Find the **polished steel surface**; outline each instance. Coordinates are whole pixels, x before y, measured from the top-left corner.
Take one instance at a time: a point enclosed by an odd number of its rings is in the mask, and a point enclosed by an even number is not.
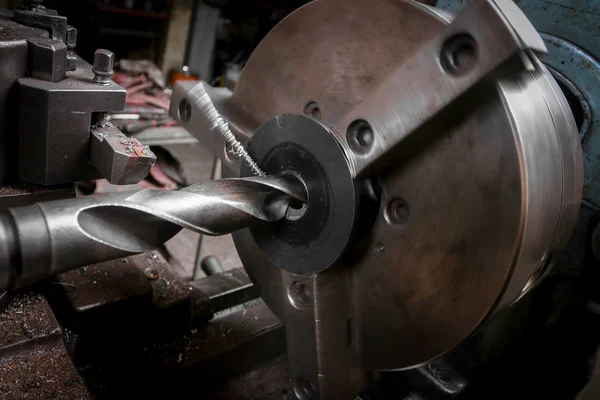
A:
[[[184,227],[208,235],[221,235],[259,223],[277,221],[284,217],[291,199],[306,201],[303,186],[293,176],[279,176],[221,180],[205,182],[190,186],[179,191],[167,191],[148,189],[137,192],[126,192],[39,203],[29,206],[9,209],[9,213],[2,216],[0,234],[6,248],[0,261],[1,282],[5,288],[11,277],[16,279],[16,285],[21,286],[78,267],[154,249],[172,237]]]
[[[350,159],[354,156],[346,142],[346,126],[358,118],[369,122],[376,138],[383,131],[403,131],[396,114],[412,133],[396,151],[392,162],[377,177],[381,187],[381,201],[376,221],[344,258],[345,265],[337,265],[316,276],[309,286],[320,310],[313,326],[302,322],[289,297],[290,277],[272,264],[245,229],[233,234],[241,259],[270,307],[290,326],[303,326],[301,334],[318,343],[317,352],[307,351],[289,362],[293,379],[306,379],[325,398],[332,393],[348,393],[350,385],[345,384],[357,365],[370,369],[400,369],[418,366],[449,351],[476,332],[500,310],[515,302],[544,276],[572,232],[581,197],[581,152],[574,120],[552,77],[531,53],[519,58],[519,52],[528,48],[543,50],[538,37],[507,2],[478,2],[479,11],[461,22],[469,29],[500,29],[501,36],[490,35],[487,47],[479,50],[488,57],[477,79],[453,77],[456,86],[440,79],[439,63],[430,57],[417,63],[400,75],[397,86],[387,80],[447,32],[453,32],[448,17],[415,3],[401,1],[317,0],[296,11],[274,28],[252,54],[229,104],[260,123],[280,114],[301,113],[310,104],[318,104],[320,122],[337,130]],[[382,117],[372,123],[368,113],[354,114],[363,106]],[[503,63],[502,74],[478,81],[498,65]],[[419,95],[424,102],[421,109],[409,98]],[[421,117],[408,122],[401,119],[412,112]],[[497,18],[487,26],[478,24],[477,18],[488,24],[485,15]],[[506,52],[494,59],[497,45]],[[440,89],[461,89],[441,93]]]
[[[540,36],[511,0],[488,0],[476,2],[461,13],[446,27],[409,57],[399,61],[399,66],[337,124],[333,127],[341,141],[347,148],[353,171],[358,176],[363,177],[395,160],[393,150],[412,133],[480,81],[493,74],[498,76],[500,67],[514,59],[523,67],[531,64],[526,50],[545,52],[546,48]],[[356,151],[346,134],[355,120],[366,120],[373,130],[372,141],[364,151]]]

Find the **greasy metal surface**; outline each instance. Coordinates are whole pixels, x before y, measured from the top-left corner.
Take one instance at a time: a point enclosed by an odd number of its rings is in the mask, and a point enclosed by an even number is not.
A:
[[[7,309],[0,314],[0,396],[4,399],[46,398],[63,399],[86,399],[90,398],[83,381],[72,364],[63,342],[61,330],[45,299],[40,295],[32,293],[23,293],[12,299]]]
[[[13,182],[17,179],[17,171],[18,119],[14,117],[19,111],[14,85],[17,79],[27,75],[28,63],[27,56],[28,48],[27,39],[35,37],[48,37],[48,33],[42,30],[23,26],[11,20],[12,12],[4,9],[0,9],[0,57],[1,61],[0,66],[0,107],[0,182],[4,183]]]
[[[502,65],[528,51],[546,51],[545,46],[540,36],[511,0],[478,1],[466,8],[445,28],[427,42],[422,44],[414,54],[407,54],[399,61],[399,66],[370,93],[334,126],[334,130],[345,148],[351,163],[353,174],[363,177],[376,172],[376,168],[386,164],[384,158],[394,164],[393,149],[407,140],[408,136],[480,81],[499,70]],[[373,131],[368,150],[363,153],[353,150],[346,133],[353,122],[361,119],[367,121]],[[446,51],[447,44],[461,35],[467,35],[472,42],[470,55],[453,54],[445,56],[444,52],[452,52],[452,46]],[[444,56],[454,59],[460,57],[473,57],[472,65],[455,66],[455,72],[444,66]],[[528,61],[524,61],[520,68],[526,68]],[[436,96],[428,95],[436,92]]]
[[[124,185],[137,183],[143,179],[148,175],[150,169],[156,161],[156,157],[147,145],[143,145],[138,139],[127,137],[109,122],[103,121],[95,125],[91,130],[90,163],[112,184]]]
[[[348,255],[351,265],[351,284],[340,285],[339,295],[352,302],[351,347],[364,367],[385,369],[406,367],[421,363],[448,351],[468,336],[499,306],[514,302],[531,277],[534,282],[549,261],[547,252],[561,243],[577,209],[580,192],[577,177],[582,172],[576,156],[578,147],[573,119],[565,114],[560,101],[547,101],[557,95],[544,81],[551,78],[543,72],[521,73],[512,70],[496,85],[483,85],[471,91],[416,133],[392,170],[381,176],[382,198],[379,215],[371,232]],[[414,52],[447,24],[437,16],[407,2],[372,2],[324,0],[307,4],[276,26],[257,48],[246,67],[231,101],[259,122],[278,114],[301,112],[309,101],[318,103],[323,123],[333,127],[392,72],[395,66]],[[280,316],[287,300],[277,271],[244,230],[233,235],[245,266],[261,290],[261,294]],[[390,219],[390,204],[406,204],[406,220]],[[316,333],[318,341],[331,339],[333,333]],[[575,177],[572,183],[566,180],[563,194],[563,175]],[[340,324],[331,310],[331,325]],[[425,79],[421,93],[428,93]],[[319,318],[320,325],[330,321]],[[386,97],[374,101],[389,102]]]
[[[95,379],[90,388],[96,398],[135,397],[154,397],[159,396],[178,397],[190,392],[191,386],[201,385],[203,395],[213,399],[212,392],[217,390],[225,379],[246,371],[265,361],[283,353],[285,347],[283,326],[261,300],[254,300],[216,314],[208,325],[187,327],[181,334],[173,335],[172,327],[158,326],[146,331],[134,331],[132,335],[121,334],[117,331],[87,332],[78,338],[76,347],[79,357],[91,366],[84,371],[84,376],[92,372]]]
[[[214,274],[202,279],[190,282],[190,285],[197,289],[208,297],[210,304],[210,308],[213,313],[218,312],[259,297],[258,289],[253,285],[243,267],[228,271]]]
[[[269,311],[267,306],[260,299],[253,302],[242,304],[239,309],[232,312],[225,311],[221,316],[217,314],[206,329],[199,330],[190,337],[179,339],[169,347],[169,352],[162,361],[168,367],[183,367],[205,361],[205,366],[217,369],[222,368],[235,368],[235,362],[228,366],[227,360],[221,360],[211,365],[211,356],[223,349],[233,348],[246,343],[251,339],[267,334],[271,337],[269,341],[265,336],[264,343],[273,347],[256,351],[264,351],[273,354],[279,354],[283,349],[283,330],[280,321]],[[245,364],[243,352],[236,363]],[[252,356],[249,350],[247,356]]]
[[[69,183],[98,177],[98,173],[89,163],[90,129],[93,112],[121,111],[125,103],[125,90],[113,82],[108,85],[96,85],[91,80],[93,76],[90,65],[78,58],[76,71],[67,72],[67,78],[59,82],[52,82],[29,78],[22,78],[18,80],[20,112],[19,149],[19,177],[26,181],[46,185]]]
[[[56,277],[56,284],[61,287],[68,299],[74,311],[79,313],[109,305],[125,302],[149,306],[152,300],[152,287],[150,281],[144,276],[142,271],[133,264],[128,257],[91,265],[61,274]],[[118,307],[125,307],[121,303]]]
[[[69,317],[81,325],[84,320],[89,324],[96,326],[99,322],[125,316],[129,313],[137,314],[132,319],[137,320],[141,316],[149,317],[150,312],[168,311],[174,314],[175,307],[182,307],[181,317],[187,322],[195,318],[204,317],[209,314],[209,296],[196,290],[177,276],[162,256],[157,252],[149,252],[80,268],[57,276],[54,282],[66,298],[70,308],[76,315]]]
[[[49,336],[61,336],[61,329],[56,320],[43,296],[32,293],[25,293],[17,296],[10,300],[10,304],[6,310],[0,314],[0,348],[5,350],[10,347],[23,344],[31,340],[39,340]]]
[[[8,208],[33,204],[37,202],[71,198],[75,196],[73,185],[60,185],[49,187],[23,183],[11,185],[4,185],[0,187],[0,211],[5,212]]]
[[[250,371],[232,379],[226,382],[213,392],[212,395],[214,400],[254,400],[258,399],[269,400],[298,400],[289,381],[287,370],[287,363],[288,361],[286,356],[279,356],[272,360],[266,362],[257,366]]]
[[[18,261],[12,261],[2,257],[2,279],[10,278],[24,285],[85,265],[153,250],[175,235],[183,227],[210,235],[221,235],[256,224],[277,221],[284,217],[291,199],[305,200],[304,188],[297,179],[289,175],[276,176],[210,181],[189,186],[179,191],[168,191],[148,189],[137,192],[118,192],[101,196],[91,196],[36,204],[31,206],[12,208],[2,222],[2,237],[19,237],[12,241],[9,250]]]

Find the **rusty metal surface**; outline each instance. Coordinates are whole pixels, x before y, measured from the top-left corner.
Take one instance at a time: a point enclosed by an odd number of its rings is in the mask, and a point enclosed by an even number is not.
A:
[[[41,295],[32,293],[23,293],[12,299],[8,307],[0,316],[0,398],[5,399],[90,399],[83,381],[72,364],[62,340],[62,332],[47,302]]]
[[[109,122],[104,120],[97,123],[91,130],[90,162],[110,183],[120,185],[136,184],[147,176],[150,169],[156,161],[156,157],[147,145],[143,145],[137,138],[129,138],[116,128]]]

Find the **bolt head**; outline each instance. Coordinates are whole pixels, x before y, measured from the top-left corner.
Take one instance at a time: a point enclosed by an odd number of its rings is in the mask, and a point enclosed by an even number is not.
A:
[[[71,26],[67,26],[66,35],[66,43],[67,47],[71,50],[75,48],[77,43],[77,29]]]
[[[151,280],[155,280],[159,278],[160,274],[160,273],[157,269],[152,267],[149,267],[144,270],[144,274],[147,279]]]
[[[95,53],[94,58],[93,71],[97,74],[108,75],[112,75],[114,63],[114,55],[111,51],[104,49],[98,49]]]

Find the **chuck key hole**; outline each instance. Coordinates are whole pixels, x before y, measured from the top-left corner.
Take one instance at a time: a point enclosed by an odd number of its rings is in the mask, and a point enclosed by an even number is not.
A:
[[[408,203],[403,198],[397,197],[391,200],[387,205],[384,211],[384,216],[389,225],[400,225],[405,224],[408,220],[410,216],[410,209]]]
[[[347,141],[352,151],[358,154],[364,154],[369,152],[372,147],[375,140],[374,132],[370,124],[364,120],[354,120],[349,126],[347,130]]]
[[[444,70],[451,75],[463,75],[471,71],[476,65],[478,57],[478,47],[474,38],[468,34],[462,33],[452,36],[444,42],[440,57],[440,62]]]
[[[288,287],[288,298],[291,304],[297,309],[303,309],[309,307],[311,303],[311,299],[310,295],[309,290],[305,283],[297,281],[292,281]]]
[[[309,115],[318,120],[320,120],[322,115],[321,109],[318,103],[314,101],[309,101],[306,105],[303,110],[303,114]]]

